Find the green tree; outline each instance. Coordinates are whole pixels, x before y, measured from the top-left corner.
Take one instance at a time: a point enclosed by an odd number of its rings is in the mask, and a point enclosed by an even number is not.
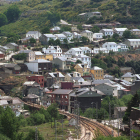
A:
[[[61,43],[59,39],[58,39],[55,40],[55,45],[59,45],[60,47]]]
[[[63,40],[64,44],[68,45],[66,44],[68,44],[68,40],[66,39]]]
[[[123,38],[127,38],[125,39],[131,38],[131,32],[129,30],[125,30],[127,31],[124,31],[123,36]]]
[[[77,28],[77,29],[82,30],[83,29],[82,25],[79,25],[78,23]]]
[[[36,131],[32,129],[30,129],[28,134],[25,138],[24,140],[35,140],[36,139],[35,136]],[[43,140],[45,139],[41,136],[43,135],[40,135],[39,131],[37,131],[38,139],[39,140]]]
[[[7,24],[8,20],[7,22],[7,18],[4,14],[0,14],[0,27],[6,24]]]
[[[126,113],[125,111],[125,116],[123,118],[123,122],[128,122],[130,115],[132,106],[133,107],[138,107],[139,106],[140,98],[138,94],[136,93],[132,98],[130,102],[128,103]]]
[[[19,125],[20,127],[18,120],[18,119],[15,115],[13,111],[8,107],[7,107],[5,111],[2,113],[0,118],[1,122],[1,129],[2,127],[1,131],[3,134],[10,138],[12,139],[10,140],[16,140],[18,133],[17,133],[19,129]]]
[[[118,59],[118,65],[119,67],[124,66],[125,66],[125,58],[121,57]]]
[[[51,122],[52,122],[53,118],[55,122],[56,118],[57,119],[59,112],[58,114],[57,104],[55,103],[53,104],[51,104],[47,109],[47,110],[49,113],[51,117]],[[51,123],[51,127],[52,127],[52,123]]]
[[[25,53],[20,53],[13,56],[13,58],[17,60],[26,60],[26,56],[27,57]]]
[[[98,26],[93,26],[93,28],[91,29],[93,33],[98,33],[100,29]]]
[[[78,59],[76,62],[77,63],[82,63],[82,61]]]
[[[21,11],[19,10],[18,6],[14,4],[15,5],[11,5],[7,10],[5,13],[9,22],[12,22],[18,19],[20,15]]]
[[[44,27],[41,31],[42,34],[50,33],[50,31],[49,27]]]
[[[82,35],[81,40],[83,43],[87,43],[88,42],[88,38],[84,36],[83,37]]]
[[[7,42],[18,42],[16,41],[20,39],[20,36],[14,33],[8,33],[7,36]]]
[[[36,43],[36,40],[33,38],[31,38],[29,39],[30,43]]]
[[[49,45],[55,45],[55,43],[54,39],[50,39],[48,42]]]

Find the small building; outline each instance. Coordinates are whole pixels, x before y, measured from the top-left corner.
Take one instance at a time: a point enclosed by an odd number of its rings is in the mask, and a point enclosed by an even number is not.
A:
[[[79,108],[83,111],[87,110],[86,109],[91,107],[92,109],[92,107],[100,109],[101,105],[101,95],[96,92],[98,91],[94,90],[93,91],[87,88],[82,88],[80,89],[79,89],[75,91],[73,91],[70,95],[70,111],[73,112],[74,110],[74,102],[76,99],[79,103]]]
[[[0,53],[0,59],[6,58],[5,57],[5,56],[3,52],[1,50]]]
[[[82,36],[78,33],[76,32],[71,33],[73,34],[73,38],[76,39],[81,39]]]
[[[18,53],[25,53],[26,55],[26,61],[29,62],[36,60],[35,59],[35,53],[31,50],[22,50]]]
[[[61,33],[64,34],[67,38],[68,42],[72,42],[70,41],[73,40],[73,34],[72,33],[68,31],[65,31]]]
[[[104,70],[102,68],[95,66],[94,67],[90,69],[91,74],[93,74],[93,75],[95,79],[95,80],[104,79]]]
[[[54,58],[58,57],[62,57],[63,56],[61,47],[59,46],[50,46],[46,49],[47,48],[42,48],[42,52],[48,55],[51,55],[49,54],[53,55]]]
[[[60,40],[60,41],[63,45],[65,43],[64,40],[68,38],[63,34],[54,34],[56,38]]]
[[[109,50],[107,48],[103,48],[99,47],[101,48],[93,48],[92,53],[92,55],[97,54],[101,53],[99,52],[104,53],[109,53]]]
[[[125,80],[129,82],[132,82],[136,81],[136,76],[133,74],[129,72],[126,73],[122,76],[121,77],[122,80]]]
[[[28,94],[27,96],[23,98],[23,101],[31,103],[40,104],[40,100],[39,96],[38,96],[34,94]]]
[[[74,82],[73,84],[73,82],[69,82],[63,81],[65,82],[61,82],[61,89],[73,89]]]
[[[48,45],[48,41],[52,39],[55,40],[58,38],[54,35],[52,34],[42,34],[39,39],[42,44],[47,45]]]
[[[71,60],[65,57],[57,57],[59,58],[55,58],[52,62],[52,63],[57,66],[54,67],[62,71],[69,70],[71,67]]]
[[[93,40],[93,32],[88,30],[83,31],[81,32],[81,36],[87,37],[91,43]]]
[[[85,19],[86,20],[90,18],[95,17],[99,18],[102,17],[101,12],[95,11],[97,12],[92,12],[82,13],[78,15],[81,19]]]
[[[33,76],[28,76],[25,78],[29,81],[34,81],[38,83],[39,85],[40,83],[40,87],[44,87],[44,76],[40,75],[37,75]]]
[[[46,73],[44,79],[45,77],[45,87],[46,87],[50,88],[55,82],[60,81],[64,81],[65,77],[62,73],[58,72],[52,72],[50,73]]]
[[[90,56],[91,52],[91,48],[87,47],[78,47],[82,50],[83,54],[89,54]]]
[[[51,54],[44,54],[39,51],[36,51],[35,54],[35,60],[42,59],[50,61],[54,60],[53,59],[53,55]]]
[[[70,78],[75,77],[81,77],[81,74],[78,72],[74,72],[72,73],[67,73],[65,76],[65,81],[71,81],[72,79]]]
[[[128,72],[135,74],[135,70],[131,67],[120,67],[121,74],[122,73],[124,74]]]
[[[101,40],[103,37],[103,33],[94,33],[93,36],[93,40]]]
[[[42,34],[38,31],[28,31],[26,34],[26,38],[29,37],[31,37],[38,40],[41,35]]]
[[[130,30],[132,34],[137,35],[135,36],[140,36],[140,29],[133,29],[131,30]]]
[[[56,26],[50,29],[51,34],[52,33],[57,33],[61,30],[60,27]]]
[[[71,81],[75,84],[79,85],[84,83],[86,81],[81,77],[71,77],[70,81]]]
[[[14,74],[19,74],[21,71],[21,67],[18,65],[13,63],[9,64],[11,63],[7,64],[6,63],[3,67],[5,73]]]
[[[49,61],[42,59],[37,59],[39,60],[35,60],[28,63],[24,63],[27,65],[29,71],[36,73],[39,73],[37,74],[42,73],[40,74],[47,72],[52,71],[52,63]]]
[[[65,111],[69,111],[70,109],[70,95],[72,91],[73,90],[63,89],[55,89],[57,90],[53,91],[51,95],[52,95],[51,102],[53,103],[57,103],[57,104],[60,109],[64,109]]]
[[[140,39],[127,39],[125,42],[126,45],[131,49],[139,48],[140,46]]]
[[[104,36],[113,36],[114,32],[113,29],[101,29],[99,32],[104,34]]]
[[[128,107],[115,107],[114,110],[114,118],[123,118],[125,114],[125,112],[127,108]]]
[[[94,87],[94,88],[103,92],[106,96],[110,96],[111,95],[117,97],[118,97],[118,93],[117,86],[113,85],[109,83],[105,83],[98,85]]]
[[[9,50],[18,51],[19,50],[19,46],[15,43],[9,43],[5,46],[11,49]]]
[[[0,106],[1,106],[5,109],[8,105],[12,110],[15,109],[19,109],[17,110],[23,109],[24,105],[23,101],[17,97],[5,96],[0,96]]]
[[[73,68],[77,71],[75,72],[79,72],[81,75],[82,76],[89,75],[90,71],[90,69],[87,64],[75,64],[77,65]]]
[[[118,34],[119,36],[123,36],[124,31],[129,30],[126,28],[114,28],[114,32]]]
[[[109,50],[109,51],[118,52],[118,47],[116,43],[114,42],[107,42],[103,44],[102,47],[103,48],[105,48]]]
[[[118,46],[118,52],[127,52],[129,49],[127,45],[122,43],[119,43]]]

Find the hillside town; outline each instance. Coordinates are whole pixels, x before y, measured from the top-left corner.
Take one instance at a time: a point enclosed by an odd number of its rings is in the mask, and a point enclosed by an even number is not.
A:
[[[64,16],[60,19],[55,15],[46,15],[52,20],[44,21],[46,22],[43,28],[40,28],[42,20],[38,26],[32,25],[37,30],[26,29],[26,33],[22,31],[18,34],[10,33],[5,36],[3,28],[0,28],[0,139],[5,140],[28,140],[32,139],[39,140],[86,140],[115,140],[116,137],[121,140],[139,140],[140,134],[140,28],[133,28],[137,26],[126,26],[119,21],[125,22],[123,20],[111,22],[109,18],[103,19],[104,13],[99,10],[85,10],[86,12],[76,14],[71,20],[63,20]],[[3,0],[2,2],[10,4],[21,2],[23,4],[21,0]],[[27,14],[25,11],[18,17],[21,22],[22,18],[35,11],[31,11]],[[36,11],[41,15],[44,11],[39,11],[39,6]],[[127,7],[127,15],[129,15],[130,7]],[[15,20],[9,20],[5,23],[11,22],[14,24]],[[117,18],[112,14],[112,19]],[[0,27],[4,25],[0,21]],[[95,2],[91,0],[92,5]],[[66,5],[71,2],[67,1]],[[0,19],[1,21],[1,11],[0,13]],[[41,1],[41,4],[46,2]],[[31,7],[30,3],[28,6]]]

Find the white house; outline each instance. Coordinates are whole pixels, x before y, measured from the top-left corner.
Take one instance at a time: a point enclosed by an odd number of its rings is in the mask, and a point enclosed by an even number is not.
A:
[[[83,51],[79,48],[72,48],[65,53],[65,57],[71,57],[77,55],[83,54]]]
[[[109,51],[118,52],[118,48],[116,43],[114,42],[107,42],[103,44],[102,47],[103,48],[107,48]]]
[[[101,29],[100,32],[101,33],[105,34],[103,35],[105,36],[109,36],[107,35],[112,36],[114,32],[113,33],[113,29]]]
[[[103,48],[99,47],[101,48],[93,48],[92,52],[93,54],[97,54],[101,52],[104,53],[109,53],[109,50],[107,48]]]
[[[83,52],[83,54],[91,54],[91,48],[87,47],[79,47]]]
[[[131,48],[131,49],[140,47],[140,39],[127,39],[125,42],[126,45]]]
[[[61,50],[60,46],[50,46],[46,49],[47,48],[42,48],[42,52],[46,54],[52,54],[54,58],[58,57],[62,57],[63,53],[62,55],[62,48]]]
[[[118,34],[120,36],[122,36],[124,32],[125,31],[129,29],[126,28],[114,28],[114,32]]]
[[[73,38],[73,34],[72,33],[68,31],[65,31],[61,33],[64,34],[67,38],[68,42],[70,42]]]
[[[38,38],[42,35],[41,34],[39,31],[30,31],[26,33],[26,38],[29,37],[31,37],[35,39],[40,39]]]
[[[94,33],[93,36],[93,40],[101,40],[103,37],[103,33]]]
[[[67,38],[64,34],[53,34],[55,35],[57,39],[59,39],[62,44],[64,43],[64,39],[68,39]]]
[[[71,33],[73,34],[73,38],[75,38],[80,39],[82,36],[76,32]]]
[[[122,43],[119,43],[118,46],[118,51],[121,52],[125,52],[129,50],[127,49],[129,49],[127,45]]]
[[[135,36],[140,36],[140,29],[133,29],[131,30],[130,30],[132,34],[137,35]]]
[[[52,34],[42,34],[39,39],[42,44],[48,44],[48,41],[52,39],[55,40],[58,38],[54,35]]]
[[[81,54],[74,57],[76,58],[82,62],[83,64],[87,64],[90,69],[91,65],[91,57],[90,57],[86,55]]]
[[[81,31],[81,35],[88,38],[90,41],[91,43],[93,40],[93,32],[89,31],[90,30],[86,30],[82,32]]]

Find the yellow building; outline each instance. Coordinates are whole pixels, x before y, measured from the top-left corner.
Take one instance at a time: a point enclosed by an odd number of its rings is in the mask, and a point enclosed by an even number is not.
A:
[[[53,59],[53,55],[49,54],[46,55],[41,53],[42,52],[35,52],[35,58],[36,60],[41,59],[52,61]]]
[[[104,79],[104,70],[103,69],[96,66],[94,66],[94,67],[90,69],[91,74],[93,74],[93,75],[95,79],[95,80],[100,79]]]
[[[90,69],[87,64],[78,64],[73,68],[77,71],[75,72],[78,72],[82,75],[80,76],[89,75],[90,71]]]

